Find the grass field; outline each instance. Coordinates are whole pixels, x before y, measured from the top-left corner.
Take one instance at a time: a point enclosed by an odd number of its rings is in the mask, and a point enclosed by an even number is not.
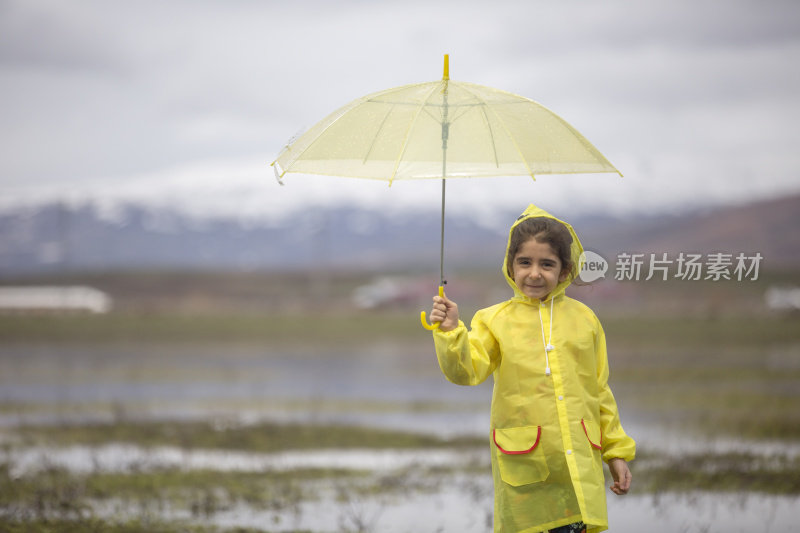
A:
[[[430,337],[418,325],[419,302],[371,310],[356,309],[348,297],[363,279],[358,275],[328,278],[324,300],[315,303],[308,276],[146,273],[27,280],[38,283],[78,283],[99,286],[113,295],[116,309],[108,314],[0,314],[0,442],[0,529],[10,531],[381,531],[377,509],[387,515],[410,495],[433,498],[458,488],[475,511],[491,516],[491,493],[485,437],[473,434],[443,436],[326,418],[363,413],[370,420],[468,414],[476,410],[473,396],[401,400],[391,396],[362,397],[356,377],[345,375],[369,360],[370,378],[386,377],[395,385],[422,382],[451,391],[431,360]],[[677,449],[669,453],[642,440],[633,468],[638,494],[701,492],[800,496],[800,333],[798,315],[767,312],[762,293],[771,284],[797,282],[793,274],[783,273],[749,285],[651,283],[581,291],[602,320],[608,338],[614,391],[629,429],[656,428],[676,439]],[[280,390],[288,397],[261,395],[280,381],[286,361],[297,365],[298,375],[321,373],[342,383],[333,393]],[[363,465],[315,463],[276,467],[269,462],[286,454],[323,458],[330,452],[363,454]],[[481,290],[462,289],[462,311],[467,317],[503,287],[497,285]],[[304,420],[247,419],[244,415],[278,407],[290,413],[311,412]],[[410,462],[376,470],[373,464],[385,454],[410,454]],[[494,275],[477,273],[455,278],[464,287],[480,287]],[[331,511],[330,528],[308,521],[315,508]],[[221,466],[238,461],[268,461],[254,470]],[[162,415],[177,405],[194,409],[188,418]],[[413,457],[439,457],[433,452],[456,455],[442,462],[420,463]],[[257,527],[231,519],[236,513],[261,519]],[[73,462],[85,452],[89,466],[75,468]],[[115,469],[116,454],[130,454]],[[197,387],[197,396],[174,394]],[[177,454],[174,462],[149,461]],[[98,393],[84,397],[80,394],[88,388]]]

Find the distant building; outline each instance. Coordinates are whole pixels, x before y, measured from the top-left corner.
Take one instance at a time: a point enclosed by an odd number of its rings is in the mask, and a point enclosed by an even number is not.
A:
[[[429,299],[428,293],[429,287],[417,280],[399,277],[385,276],[374,279],[371,283],[357,287],[352,293],[352,301],[359,309],[371,309],[383,307],[394,307],[415,304],[422,298]]]
[[[76,312],[107,313],[112,308],[112,299],[105,293],[92,287],[82,286],[9,286],[0,288],[0,312],[23,312],[27,311],[50,312]]]
[[[768,308],[772,310],[781,311],[800,311],[800,288],[796,287],[770,287],[765,294],[765,300]]]

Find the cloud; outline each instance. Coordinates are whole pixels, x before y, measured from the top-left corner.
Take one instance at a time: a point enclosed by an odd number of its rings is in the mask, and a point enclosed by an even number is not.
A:
[[[392,187],[392,193],[360,183],[335,186],[313,178],[314,191],[303,197],[299,183],[277,190],[267,165],[291,136],[356,97],[392,86],[440,78],[443,53],[450,53],[452,78],[501,88],[538,100],[572,123],[627,176],[619,180],[542,177],[535,184],[511,179],[487,193],[481,184],[452,185],[453,197],[468,205],[513,205],[521,196],[590,208],[593,202],[615,210],[662,209],[699,202],[729,201],[799,189],[796,177],[800,84],[795,66],[800,60],[800,5],[789,1],[535,2],[364,2],[238,2],[191,1],[155,2],[92,1],[65,4],[45,1],[6,1],[0,5],[0,147],[0,193],[5,200],[53,195],[128,197],[156,203],[159,192],[191,210],[235,210],[244,198],[259,198],[265,209],[279,210],[308,201],[412,204],[417,184]],[[438,185],[423,185],[424,203],[436,204]]]
[[[73,16],[69,5],[55,2],[28,2],[22,3],[5,1],[0,6],[0,64],[5,69],[10,68],[30,70],[35,69],[56,69],[64,73],[70,71],[81,71],[86,72],[116,70],[119,65],[119,50],[113,48],[113,40],[104,26],[93,26],[90,19]]]

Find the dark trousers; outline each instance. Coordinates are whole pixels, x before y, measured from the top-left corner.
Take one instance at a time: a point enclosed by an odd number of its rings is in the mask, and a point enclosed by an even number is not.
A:
[[[569,525],[561,526],[557,528],[549,530],[549,533],[585,533],[586,527],[583,522],[577,522]]]

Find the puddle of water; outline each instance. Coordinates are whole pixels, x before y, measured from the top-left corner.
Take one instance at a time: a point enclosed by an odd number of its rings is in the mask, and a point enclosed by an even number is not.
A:
[[[468,478],[454,475],[442,480],[438,489],[428,493],[413,492],[386,496],[364,498],[341,492],[332,487],[322,491],[320,501],[304,502],[285,510],[256,509],[240,503],[202,519],[202,524],[229,528],[262,528],[267,524],[278,529],[312,530],[316,533],[335,533],[343,530],[388,533],[415,531],[446,533],[488,533],[492,531],[492,489],[490,476]],[[725,531],[729,533],[763,533],[793,531],[796,524],[797,497],[709,493],[689,493],[620,497],[609,495],[609,531],[616,533],[693,533]],[[125,504],[104,502],[97,509],[98,513],[118,517],[127,514],[136,516],[139,509],[125,509]],[[199,521],[188,511],[163,508],[158,513],[165,519]]]
[[[281,510],[254,508],[240,502],[199,519],[186,509],[178,509],[163,504],[147,508],[148,512],[157,513],[160,519],[186,521],[226,528],[269,528],[277,530],[308,530],[317,533],[340,533],[344,531],[354,531],[390,533],[406,533],[410,531],[468,533],[488,533],[492,528],[492,489],[490,476],[476,476],[455,475],[438,477],[428,491],[410,491],[402,489],[380,496],[361,497],[352,487],[329,480],[312,484],[320,498],[314,501],[304,501],[285,505]],[[104,500],[93,507],[96,514],[116,519],[141,517],[143,510],[141,505],[117,500]],[[406,480],[415,483],[418,479]]]
[[[22,346],[0,346],[0,402],[21,407],[17,413],[10,409],[0,414],[0,428],[24,424],[50,424],[112,419],[114,409],[123,406],[127,414],[152,418],[198,418],[222,415],[248,420],[348,423],[420,431],[445,436],[475,432],[483,436],[487,432],[492,380],[478,387],[459,387],[449,384],[441,374],[433,354],[406,354],[383,350],[378,353],[320,354],[273,353],[257,347],[241,347],[231,352],[224,346],[194,347],[187,349],[153,346],[138,349],[113,346],[62,347],[46,345],[35,349]],[[442,407],[427,410],[415,408],[421,405]],[[370,408],[376,404],[384,408],[382,412]]]
[[[492,529],[492,493],[491,480],[488,476],[469,487],[454,480],[441,490],[430,494],[412,494],[402,497],[360,499],[344,502],[329,500],[302,505],[298,513],[277,514],[239,507],[214,515],[213,523],[227,527],[262,527],[268,520],[318,532],[338,532],[344,526],[350,530],[359,530],[353,526],[364,525],[367,531],[378,531],[382,533],[417,531],[449,533],[489,533]],[[609,530],[615,533],[654,533],[697,532],[762,533],[791,531],[795,527],[798,498],[788,497],[736,494],[694,493],[685,495],[641,496],[609,497]],[[476,499],[473,489],[476,485],[481,491]]]
[[[371,449],[325,450],[263,454],[214,450],[188,450],[172,447],[142,448],[121,443],[95,447],[32,448],[7,450],[4,459],[9,463],[11,476],[18,476],[48,466],[60,466],[77,473],[100,471],[146,471],[150,469],[171,468],[253,472],[288,471],[301,468],[331,468],[370,471],[372,475],[383,475],[401,472],[410,488],[375,496],[360,496],[345,480],[329,479],[307,482],[316,487],[321,499],[310,501],[299,501],[283,510],[257,509],[240,503],[212,514],[203,521],[224,527],[261,527],[265,524],[320,532],[350,530],[378,531],[388,533],[396,531],[487,532],[491,530],[492,484],[490,475],[450,474],[425,474],[436,467],[482,466],[488,473],[488,455],[483,448],[471,450],[375,450]],[[727,531],[762,532],[790,530],[796,522],[797,496],[777,496],[757,494],[694,492],[620,496],[609,495],[609,517],[613,532],[632,533],[644,530],[655,533]],[[163,503],[153,502],[153,510],[163,519],[192,519],[190,511],[165,509]],[[109,516],[119,517],[121,503],[100,502],[98,509],[115,509]],[[131,517],[142,509],[131,509]],[[421,488],[413,483],[420,480]]]
[[[622,533],[637,533],[643,531],[661,533],[688,532],[731,532],[754,533],[782,532],[796,530],[799,498],[795,496],[776,496],[756,494],[695,492],[696,493],[641,496],[609,497],[609,519],[612,531]]]
[[[86,406],[130,406],[132,417],[209,419],[219,415],[252,424],[264,421],[354,424],[431,433],[442,436],[465,434],[488,436],[491,382],[478,387],[458,387],[445,382],[432,355],[410,358],[395,352],[338,355],[269,353],[254,347],[231,352],[224,347],[195,347],[183,350],[46,346],[33,353],[28,348],[0,346],[0,401],[34,409],[0,414],[0,425],[11,431],[21,423],[65,423],[88,420],[113,421],[113,411],[97,412]],[[145,449],[121,443],[97,447],[10,448],[4,455],[15,476],[48,465],[61,466],[76,472],[145,470],[151,468],[208,469],[251,472],[315,467],[367,470],[377,473],[437,466],[489,465],[488,446],[474,451],[434,450],[324,450],[263,454],[165,447]],[[359,523],[381,533],[397,531],[486,532],[492,501],[490,476],[436,477],[437,489],[360,499],[329,487],[321,501],[299,502],[299,509],[276,512],[239,505],[212,515],[209,521],[225,527],[274,527],[323,531],[358,530]],[[709,493],[671,494],[609,497],[610,530],[617,532],[786,531],[795,527],[798,497]],[[717,437],[698,437],[675,425],[667,427],[647,421],[627,419],[621,404],[627,431],[638,441],[639,450],[657,459],[660,454],[679,458],[682,454],[745,452],[760,455],[800,456],[800,443],[751,441]],[[187,510],[166,511],[163,518],[192,518]],[[427,411],[413,406],[427,403],[441,406]],[[378,403],[383,409],[369,409]]]
[[[323,468],[361,470],[380,472],[404,469],[412,466],[425,467],[452,467],[485,462],[488,469],[488,456],[483,450],[419,449],[342,449],[332,449],[259,454],[254,453],[214,450],[186,450],[174,447],[143,448],[124,444],[110,444],[96,447],[74,446],[53,448],[37,447],[10,450],[5,454],[12,476],[19,476],[48,467],[59,467],[75,473],[145,471],[169,468],[192,470],[208,469],[212,470],[253,472],[264,471],[283,471],[304,468]]]
[[[311,530],[317,533],[337,533],[343,531],[360,531],[390,533],[406,533],[410,531],[451,533],[489,533],[492,529],[492,507],[491,478],[487,476],[478,480],[455,477],[446,480],[447,487],[430,493],[414,493],[373,498],[345,497],[345,501],[337,501],[343,494],[331,495],[318,502],[302,504],[297,512],[289,512],[277,516],[279,524],[285,524],[299,530]],[[277,518],[274,513],[254,512],[242,506],[214,516],[213,523],[225,527],[263,527],[265,520]]]
[[[626,431],[636,439],[638,451],[645,451],[650,455],[662,454],[672,457],[678,457],[689,454],[714,454],[743,453],[767,457],[776,455],[785,456],[791,458],[800,457],[800,442],[773,440],[746,440],[723,436],[716,436],[700,435],[695,432],[677,427],[666,429],[661,425],[626,424]]]

